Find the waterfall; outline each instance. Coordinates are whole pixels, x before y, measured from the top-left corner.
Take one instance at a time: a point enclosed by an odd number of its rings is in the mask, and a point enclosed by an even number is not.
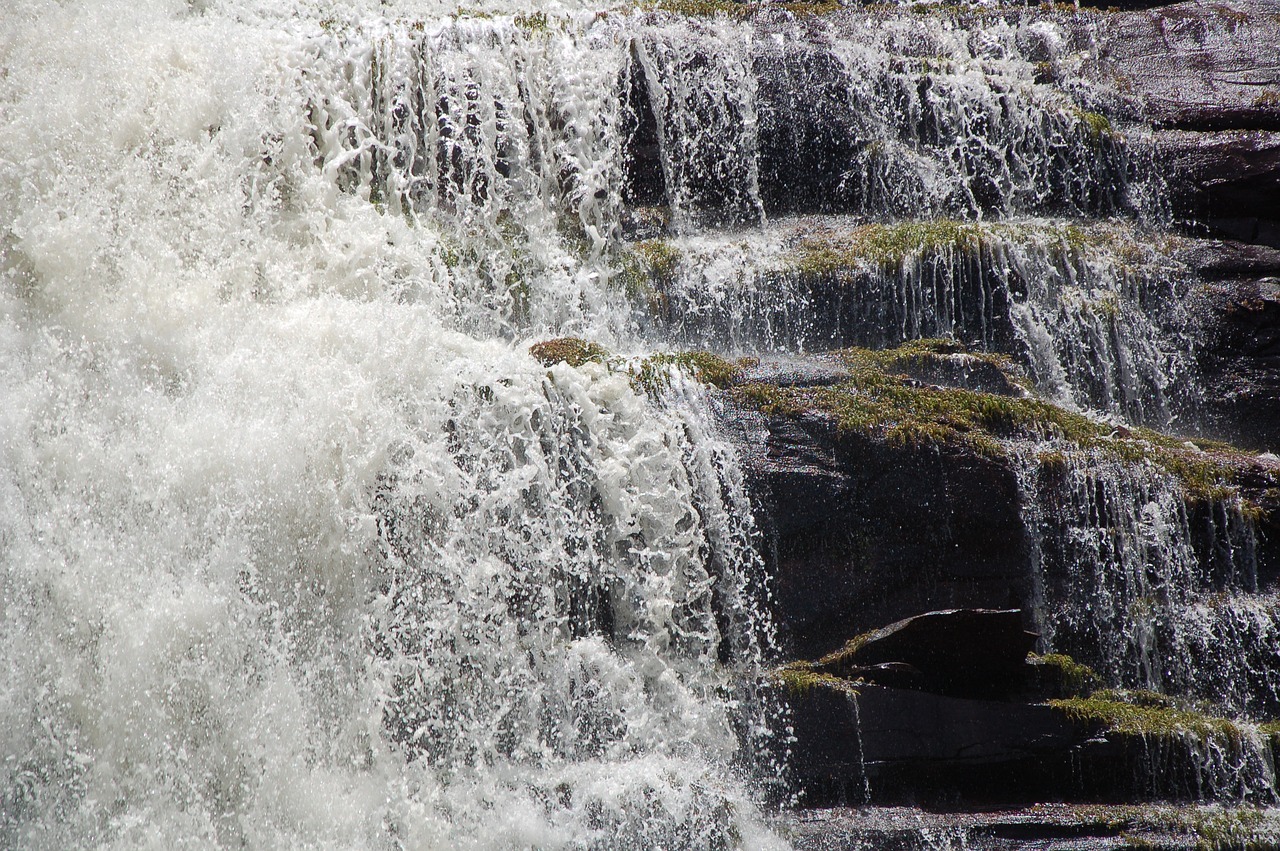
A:
[[[295,22],[241,6],[57,7],[29,2],[16,11],[3,39],[3,282],[0,546],[3,562],[0,844],[25,847],[222,845],[258,847],[687,848],[780,847],[760,808],[785,794],[770,720],[777,710],[755,684],[773,642],[756,532],[734,451],[717,433],[707,392],[676,372],[659,388],[636,388],[625,369],[539,365],[525,350],[546,334],[583,333],[625,348],[632,310],[603,259],[618,216],[620,76],[631,54],[624,23],[591,17],[388,18],[375,8],[345,19],[314,11]]]
[[[747,19],[556,3],[536,11],[506,3],[202,0],[12,0],[0,32],[0,703],[0,846],[648,849],[786,848],[770,808],[786,800],[787,719],[760,675],[777,661],[767,569],[737,453],[720,429],[725,399],[673,366],[657,383],[636,380],[649,354],[700,345],[726,353],[801,352],[946,335],[1019,361],[1030,385],[1062,405],[1161,427],[1195,416],[1183,270],[1144,240],[1169,219],[1143,146],[1089,110],[1086,31],[1001,13],[970,29],[960,19],[874,9],[824,18],[770,7]],[[1127,684],[1195,690],[1234,709],[1275,711],[1274,623],[1257,591],[1251,522],[1231,501],[1186,508],[1166,474],[1075,458],[1050,468],[1022,459],[1027,519],[1038,534],[1046,640],[1109,667]],[[531,343],[576,335],[614,354],[579,366],[534,360]]]

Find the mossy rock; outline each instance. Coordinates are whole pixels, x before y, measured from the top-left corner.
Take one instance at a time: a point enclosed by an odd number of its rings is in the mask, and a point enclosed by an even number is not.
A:
[[[949,446],[993,458],[1008,458],[1017,440],[1051,441],[1060,445],[1050,473],[1074,453],[1088,453],[1106,460],[1152,464],[1178,479],[1188,500],[1221,500],[1237,497],[1236,472],[1252,457],[1224,444],[1176,437],[1143,428],[1116,427],[1029,395],[1021,397],[921,383],[903,375],[905,365],[939,357],[953,342],[924,340],[887,350],[852,348],[833,353],[847,368],[846,379],[824,386],[795,386],[747,381],[732,390],[741,402],[770,414],[794,417],[819,415],[830,419],[840,433],[855,434],[901,446]],[[984,354],[995,363],[1007,363],[1005,356]]]
[[[896,269],[913,258],[941,254],[974,254],[996,246],[1039,243],[1068,255],[1111,256],[1128,265],[1158,259],[1179,243],[1176,237],[1162,233],[1139,233],[1131,226],[1113,222],[978,222],[947,219],[936,219],[889,223],[869,223],[841,229],[821,229],[800,237],[790,255],[790,270],[805,275],[829,275],[871,264]],[[1078,122],[1084,133],[1106,139],[1112,132],[1105,116],[1081,112]]]
[[[1048,704],[1063,711],[1074,721],[1097,725],[1108,733],[1169,740],[1189,737],[1202,742],[1226,742],[1238,747],[1246,734],[1239,721],[1213,715],[1176,698],[1144,690],[1102,690],[1089,696],[1052,700]]]
[[[753,365],[756,361],[750,357],[731,361],[707,351],[692,351],[677,353],[658,353],[628,366],[628,370],[632,373],[634,385],[651,392],[663,389],[669,379],[671,366],[677,368],[704,384],[723,389],[740,382],[745,369]]]
[[[536,343],[529,347],[530,354],[543,365],[550,367],[560,362],[576,368],[589,362],[604,363],[610,356],[609,352],[599,344],[574,337],[564,337]]]
[[[724,389],[740,381],[745,369],[758,362],[752,358],[743,358],[732,361],[706,351],[695,351],[668,353],[660,352],[644,358],[632,359],[615,356],[600,344],[575,337],[564,337],[535,343],[529,347],[530,355],[547,367],[562,363],[577,368],[589,363],[599,363],[614,371],[627,373],[636,389],[653,394],[666,388],[670,381],[673,368],[704,384]]]
[[[1055,699],[1062,699],[1085,696],[1095,690],[1102,682],[1101,677],[1090,667],[1075,660],[1070,655],[1059,653],[1038,654],[1030,653],[1027,660],[1030,670],[1031,690],[1041,695]]]

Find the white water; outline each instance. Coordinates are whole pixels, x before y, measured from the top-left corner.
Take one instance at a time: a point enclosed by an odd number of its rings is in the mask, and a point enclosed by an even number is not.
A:
[[[616,83],[630,61],[662,90],[651,89],[665,189],[677,228],[760,220],[768,198],[760,128],[789,118],[754,87],[755,65],[794,35],[726,21],[688,24],[550,5],[550,29],[487,3],[458,20],[444,4],[12,2],[0,27],[0,845],[26,848],[244,846],[374,848],[777,848],[761,804],[778,792],[768,707],[754,690],[770,632],[754,528],[733,451],[714,432],[711,400],[681,380],[653,400],[605,368],[536,364],[527,343],[558,334],[581,334],[625,353],[644,348],[627,294],[610,279],[624,173]],[[837,101],[876,104],[921,77],[885,56],[939,57],[959,68],[940,75],[924,110],[868,112],[861,141],[882,141],[833,197],[884,214],[1037,210],[1063,188],[1086,191],[1098,177],[1064,101],[1039,104],[1019,49],[1040,39],[1058,64],[1077,61],[1051,31],[1002,24],[971,40],[954,26],[907,22],[827,33],[830,58],[844,71]],[[1065,192],[1069,209],[1125,205]],[[1122,380],[1099,397],[1119,410],[1129,403]]]
[[[0,335],[0,660],[0,843],[6,847],[701,848],[778,846],[758,808],[776,774],[751,680],[768,640],[750,517],[732,451],[712,433],[701,392],[681,385],[656,402],[600,367],[544,369],[524,352],[531,339],[567,330],[615,340],[629,313],[555,230],[565,203],[590,227],[596,187],[608,186],[609,139],[591,134],[622,48],[586,14],[564,33],[526,35],[509,20],[430,24],[441,32],[435,69],[506,97],[517,78],[556,119],[525,134],[527,146],[557,144],[558,172],[537,172],[532,148],[509,151],[501,196],[420,199],[419,215],[369,203],[370,182],[351,182],[335,127],[363,133],[342,98],[361,96],[370,48],[399,70],[404,49],[375,8],[340,11],[369,29],[346,41],[320,26],[336,9],[105,3],[66,6],[33,2],[7,8],[0,32],[0,221],[4,221]],[[460,157],[473,175],[492,165],[493,136],[481,134]],[[580,190],[556,180],[568,166],[581,165]],[[333,116],[312,128],[318,96]],[[602,45],[592,62],[580,55],[592,38]]]

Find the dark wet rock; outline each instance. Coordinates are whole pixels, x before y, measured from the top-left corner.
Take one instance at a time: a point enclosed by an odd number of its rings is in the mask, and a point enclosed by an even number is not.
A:
[[[877,677],[886,665],[904,665],[916,674],[912,687],[945,695],[968,697],[1005,698],[1024,686],[1027,653],[1034,647],[1038,636],[1024,628],[1024,614],[1020,610],[958,609],[924,613],[859,636],[842,651],[816,663],[815,670],[848,679]],[[898,668],[888,670],[893,677],[907,672]]]
[[[1280,276],[1270,277],[1224,279],[1208,284],[1205,292],[1215,318],[1206,336],[1201,366],[1206,386],[1212,390],[1206,401],[1211,428],[1232,440],[1259,451],[1280,451]],[[1242,252],[1236,259],[1235,267],[1260,265],[1272,259]]]
[[[838,805],[851,803],[1007,806],[1046,800],[1119,802],[1151,800],[1221,800],[1270,804],[1277,801],[1271,743],[1242,722],[1197,713],[1182,700],[1144,693],[1100,692],[1091,697],[1035,703],[967,699],[845,680],[792,667],[780,680],[793,738],[790,768],[808,805]]]
[[[1008,396],[1029,396],[1029,391],[1020,381],[1021,376],[1012,363],[1001,363],[990,358],[967,353],[957,352],[944,357],[936,357],[903,364],[897,367],[899,372],[924,383]]]
[[[1164,126],[1195,130],[1254,129],[1280,129],[1280,39],[1275,38],[1280,19],[1280,4],[1274,0],[1228,0],[1224,2],[1186,2],[1160,8],[1099,16],[1098,57],[1100,69],[1110,87],[1135,106],[1138,117]]]
[[[1164,167],[1170,186],[1170,201],[1176,215],[1186,222],[1197,223],[1220,236],[1246,242],[1280,247],[1280,132],[1253,129],[1222,132],[1162,131],[1153,136],[1155,159]]]
[[[863,201],[857,182],[848,179],[851,164],[857,163],[872,141],[861,126],[857,111],[849,109],[849,83],[844,66],[825,44],[790,40],[759,52],[752,68],[758,79],[760,138],[760,181],[764,204],[771,214],[800,211],[825,212],[848,209]]]
[[[1184,249],[1178,252],[1177,258],[1207,280],[1235,279],[1265,277],[1280,277],[1280,248],[1271,247],[1232,240],[1195,240],[1188,243]]]
[[[909,803],[952,800],[981,801],[1028,801],[1070,787],[1069,749],[1086,741],[1095,731],[1092,726],[1077,724],[1052,706],[963,699],[910,690],[859,684],[855,697],[840,689],[816,685],[807,691],[790,694],[791,722],[797,738],[792,750],[794,770],[810,804],[857,803],[869,800],[879,803]]]
[[[741,381],[746,382],[759,382],[797,387],[826,386],[848,379],[850,375],[849,369],[838,357],[817,355],[808,357],[779,357],[761,361],[743,370]]]
[[[1238,843],[1235,847],[1272,848],[1280,816],[1275,811],[1214,806],[1161,804],[1110,806],[1047,803],[1025,808],[970,811],[927,810],[909,807],[837,807],[801,810],[784,818],[782,824],[799,851],[845,851],[852,848],[880,851],[921,851],[940,848],[963,848],[972,851],[1027,851],[1045,849],[1056,851],[1106,851],[1110,849],[1157,848],[1167,851],[1192,851],[1214,845],[1225,846],[1228,835]]]
[[[1030,599],[1032,589],[1027,542],[1019,510],[1018,480],[1008,463],[954,447],[892,446],[864,435],[839,432],[827,416],[768,415],[745,409],[735,418],[753,490],[776,559],[775,590],[779,623],[785,648],[796,656],[816,656],[839,648],[850,635],[882,622],[938,608],[1023,607]]]
[[[1121,116],[1163,128],[1151,138],[1155,159],[1169,179],[1171,205],[1176,216],[1220,236],[1280,247],[1280,107],[1280,4],[1274,0],[1238,0],[1224,3],[1189,2],[1153,9],[1100,16],[1098,20],[1098,68],[1103,88],[1113,96],[1112,111]]]

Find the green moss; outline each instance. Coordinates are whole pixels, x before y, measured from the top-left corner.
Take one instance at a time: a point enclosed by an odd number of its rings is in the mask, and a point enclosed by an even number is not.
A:
[[[674,366],[702,383],[721,388],[727,388],[740,380],[743,370],[756,363],[755,359],[747,358],[731,361],[706,351],[694,351],[678,353],[659,353],[629,365],[633,383],[638,389],[653,394],[665,389],[670,379],[670,368]]]
[[[1126,848],[1159,849],[1195,847],[1199,851],[1262,851],[1276,847],[1275,839],[1280,823],[1273,811],[1253,806],[1242,806],[1146,804],[1142,805],[1090,805],[1066,806],[1074,823],[1108,828],[1122,837]],[[1046,807],[1046,815],[1057,816],[1063,812],[1063,805],[1055,804]],[[1037,805],[1032,812],[1045,805]]]
[[[1262,811],[1254,808],[1241,807],[1214,813],[1202,814],[1191,827],[1198,839],[1197,846],[1198,851],[1226,851],[1231,848],[1243,851],[1262,851],[1275,847],[1275,825],[1267,825],[1267,820]],[[1264,834],[1264,827],[1272,828]]]
[[[686,17],[714,17],[720,15],[731,17],[744,18],[752,17],[763,9],[783,9],[797,15],[821,15],[836,12],[843,8],[839,3],[832,0],[815,0],[815,2],[786,2],[765,4],[754,2],[734,2],[734,0],[655,0],[655,2],[643,3],[640,8],[653,11],[662,11]]]
[[[541,11],[537,11],[529,14],[518,14],[514,16],[513,23],[519,28],[531,32],[535,32],[539,33],[548,31],[549,23],[546,13]]]
[[[801,239],[791,252],[781,271],[817,276],[827,276],[874,265],[893,271],[922,256],[950,253],[976,254],[984,250],[1010,244],[1040,244],[1047,250],[1070,256],[1112,258],[1122,267],[1142,265],[1165,257],[1178,245],[1178,238],[1169,234],[1136,232],[1132,226],[1111,222],[1078,223],[1008,222],[968,222],[941,219],[882,224],[865,224],[842,230],[820,230]]]
[[[748,17],[757,10],[754,4],[734,2],[730,0],[656,0],[656,2],[643,4],[641,8],[656,11],[663,11],[686,17],[713,17],[719,15],[734,17]]]
[[[1116,133],[1112,124],[1107,117],[1099,113],[1076,108],[1073,111],[1073,116],[1077,123],[1092,143],[1097,144],[1115,138]]]
[[[813,2],[785,2],[774,4],[774,8],[780,7],[796,15],[823,15],[835,13],[845,8],[841,3],[830,0],[813,0]]]
[[[922,358],[938,357],[937,349],[950,342],[925,340],[882,352],[852,347],[838,353],[851,373],[849,379],[829,386],[793,387],[759,383],[742,384],[733,390],[743,400],[770,414],[794,416],[818,413],[830,417],[841,432],[862,434],[897,445],[957,445],[993,458],[1009,454],[1001,441],[1020,438],[1061,441],[1074,449],[1096,452],[1106,458],[1131,463],[1150,463],[1177,478],[1189,500],[1217,500],[1235,496],[1233,457],[1225,452],[1211,453],[1188,447],[1185,440],[1146,429],[1119,429],[1036,398],[1007,396],[962,389],[922,385],[895,374],[903,365]],[[1050,457],[1054,473],[1067,461],[1065,454]],[[1000,364],[1004,356],[988,355]]]
[[[788,692],[794,696],[804,697],[809,695],[816,689],[830,689],[853,695],[857,694],[856,683],[830,674],[814,670],[810,663],[798,662],[775,669],[770,678],[787,688]]]
[[[652,239],[635,244],[632,248],[632,252],[644,265],[648,274],[665,282],[673,281],[677,272],[681,256],[679,251],[664,240],[658,239]]]
[[[869,224],[858,226],[843,234],[803,240],[794,251],[794,268],[803,274],[826,275],[867,262],[888,266],[900,266],[907,258],[928,252],[975,250],[980,248],[991,226],[951,220],[933,220],[892,224]]]
[[[530,355],[547,367],[563,362],[575,368],[589,362],[604,363],[609,357],[608,351],[596,343],[573,337],[564,337],[537,343],[529,347]]]
[[[818,412],[831,416],[841,431],[863,433],[901,445],[959,444],[991,457],[1005,455],[998,438],[1020,434],[1040,434],[1071,437],[1090,433],[1096,426],[1085,417],[1064,411],[1040,400],[1011,397],[954,388],[920,386],[891,373],[894,364],[923,354],[909,349],[880,352],[851,348],[840,353],[850,370],[851,379],[835,385],[816,387],[784,387],[760,384],[746,384],[737,390],[744,398],[769,413],[793,415]]]
[[[668,312],[668,303],[665,292],[675,281],[681,259],[680,252],[663,239],[653,239],[634,244],[621,256],[617,278],[631,299],[645,304],[649,311],[656,316],[665,316]]]
[[[562,362],[577,368],[589,362],[604,364],[611,372],[627,373],[637,390],[654,394],[666,388],[670,381],[672,368],[678,369],[699,382],[719,388],[728,387],[740,380],[743,370],[758,363],[755,358],[742,358],[732,361],[706,351],[659,353],[640,359],[617,358],[599,344],[574,337],[564,337],[536,343],[529,347],[530,354],[546,367]]]
[[[838,670],[850,667],[857,653],[878,631],[873,630],[858,635],[850,639],[839,649],[823,656],[811,664],[816,670]]]
[[[1108,731],[1122,734],[1171,739],[1191,736],[1202,741],[1226,741],[1238,746],[1244,734],[1235,721],[1180,707],[1172,699],[1149,692],[1142,693],[1113,691],[1103,691],[1086,698],[1080,697],[1048,701],[1048,704],[1062,710],[1072,719],[1079,722],[1098,724]]]
[[[1091,667],[1075,660],[1070,655],[1055,653],[1039,655],[1032,652],[1028,657],[1028,662],[1033,665],[1056,669],[1062,686],[1069,692],[1084,693],[1096,687],[1102,680]]]
[[[1061,475],[1069,469],[1069,461],[1064,453],[1054,450],[1047,450],[1037,453],[1037,461],[1040,471],[1055,476]]]
[[[732,362],[711,353],[703,351],[690,352],[658,356],[667,362],[672,363],[684,369],[700,381],[721,388],[725,388],[736,382],[742,374],[743,369],[754,364],[753,359],[742,359]]]

